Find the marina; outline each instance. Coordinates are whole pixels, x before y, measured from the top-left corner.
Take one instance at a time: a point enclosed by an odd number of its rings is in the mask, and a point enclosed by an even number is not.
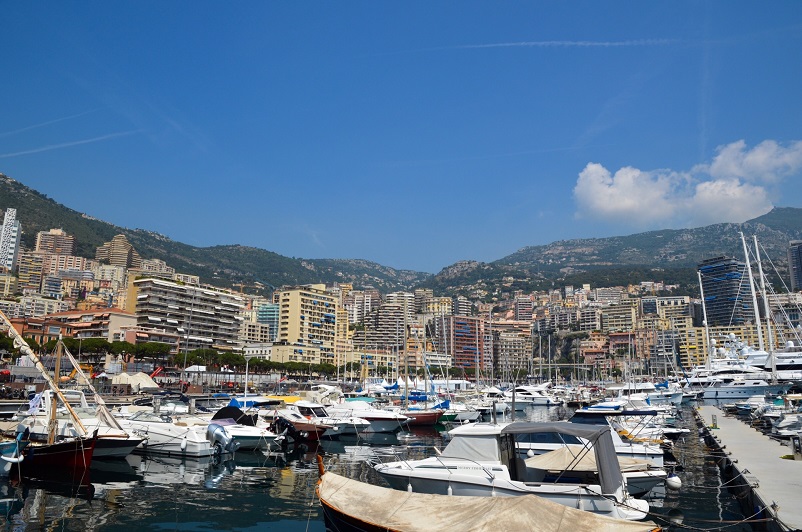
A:
[[[433,456],[435,447],[443,449],[448,441],[447,426],[432,427],[409,427],[401,432],[342,437],[335,440],[300,442],[270,451],[239,451],[229,455],[194,458],[170,457],[137,452],[121,460],[95,460],[87,474],[76,483],[33,480],[2,481],[3,514],[0,518],[4,530],[36,530],[47,524],[66,530],[119,530],[139,528],[166,530],[261,530],[280,526],[285,530],[325,530],[323,511],[315,492],[319,476],[317,461],[320,455],[326,469],[340,476],[379,486],[388,486],[369,463],[377,457],[418,460]],[[688,437],[678,439],[674,447],[682,487],[679,491],[660,487],[642,498],[649,503],[649,520],[669,529],[719,528],[726,523],[726,530],[754,530],[747,521],[751,515],[741,510],[737,496],[729,491],[723,473],[717,468],[703,439],[692,432]],[[515,420],[535,422],[568,420],[574,410],[564,407],[527,407]],[[696,430],[697,419],[692,406],[684,406],[679,410],[680,426]]]

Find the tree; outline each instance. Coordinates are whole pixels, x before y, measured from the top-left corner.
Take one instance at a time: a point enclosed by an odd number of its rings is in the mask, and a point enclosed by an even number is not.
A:
[[[126,354],[130,354],[135,351],[135,347],[132,343],[125,341],[115,341],[110,344],[110,352],[116,355]]]
[[[151,342],[144,342],[146,343],[136,344],[134,348],[134,356],[138,359],[145,359],[158,360],[162,361],[165,360],[170,351],[171,346],[165,343]]]

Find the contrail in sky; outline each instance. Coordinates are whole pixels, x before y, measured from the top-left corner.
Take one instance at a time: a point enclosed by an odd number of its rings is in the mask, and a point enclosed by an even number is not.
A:
[[[460,45],[448,48],[457,49],[501,48],[506,47],[626,47],[649,46],[659,46],[677,43],[679,41],[671,39],[648,39],[644,40],[610,41],[565,41],[561,40],[547,41],[528,41],[486,44],[468,45]]]
[[[141,131],[139,130],[132,130],[130,131],[120,132],[87,139],[64,143],[44,146],[27,150],[16,152],[0,154],[0,158],[9,158],[24,155],[37,153],[86,144],[97,142],[113,138],[125,136]]]
[[[37,124],[32,125],[15,130],[4,132],[0,132],[0,137],[4,137],[49,125],[83,116],[97,111],[97,109],[87,111],[80,113],[56,119]]]

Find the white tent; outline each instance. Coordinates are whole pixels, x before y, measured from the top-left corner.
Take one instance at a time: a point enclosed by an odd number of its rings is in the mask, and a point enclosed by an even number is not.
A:
[[[141,390],[150,388],[155,389],[159,388],[158,384],[145,373],[141,372],[131,375],[124,372],[115,376],[112,380],[112,385],[130,385],[132,391],[137,392]]]
[[[206,366],[194,365],[188,367],[183,371],[188,372],[206,372],[207,370]]]

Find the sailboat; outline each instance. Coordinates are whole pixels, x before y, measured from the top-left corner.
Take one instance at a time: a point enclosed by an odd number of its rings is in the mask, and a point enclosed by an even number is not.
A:
[[[29,440],[22,452],[22,459],[13,470],[21,476],[46,477],[55,475],[62,477],[71,471],[73,479],[85,477],[90,467],[97,438],[97,432],[89,436],[82,422],[63,395],[61,391],[40,360],[13,326],[4,313],[0,311],[0,320],[7,326],[9,335],[20,352],[31,359],[52,391],[63,404],[72,417],[74,425],[82,435],[77,437],[56,441],[56,409],[52,407],[47,443],[31,442],[23,429],[20,440]]]

